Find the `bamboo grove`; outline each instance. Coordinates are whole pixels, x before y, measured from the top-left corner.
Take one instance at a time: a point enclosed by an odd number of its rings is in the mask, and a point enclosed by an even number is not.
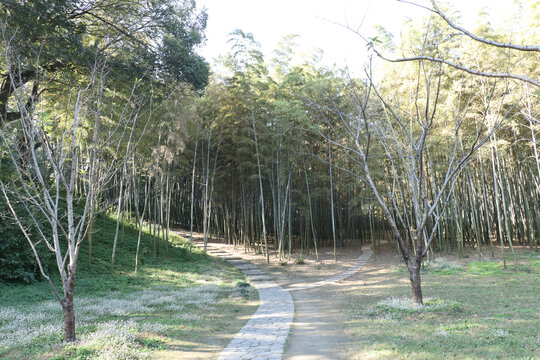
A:
[[[334,70],[318,67],[314,60],[307,60],[301,65],[290,67],[288,55],[295,38],[285,39],[268,69],[249,34],[238,32],[232,37],[234,55],[222,59],[229,75],[215,76],[201,101],[196,139],[187,144],[184,163],[195,171],[195,227],[265,254],[263,218],[269,238],[279,258],[290,257],[291,250],[316,251],[317,246],[346,246],[369,242],[376,246],[382,240],[393,242],[393,236],[372,194],[361,179],[358,166],[334,139],[348,136],[340,127],[340,114],[355,114],[355,90],[362,83]],[[444,163],[452,154],[452,142],[447,140],[452,135],[453,117],[464,116],[463,133],[458,145],[464,148],[481,120],[489,118],[483,131],[485,144],[456,177],[453,186],[444,192],[445,208],[430,251],[462,253],[466,245],[485,255],[495,256],[495,249],[512,254],[514,244],[536,249],[540,230],[539,188],[538,127],[538,90],[525,83],[463,75],[454,69],[442,69],[437,126],[426,158],[429,195],[432,199],[439,184],[444,178]],[[380,146],[373,146],[373,166],[377,184],[390,199],[393,186],[400,189],[397,207],[404,209],[407,238],[413,239],[417,218],[406,185],[407,177],[402,173],[393,185],[392,166]],[[385,64],[377,75],[382,79],[379,92],[388,99],[396,95],[392,90],[403,90],[401,107],[413,107],[423,100],[416,94],[406,98],[417,85],[415,79],[419,71],[440,71],[437,65],[408,64],[400,69]],[[176,187],[185,189],[173,203],[176,224],[189,229],[191,222],[189,209],[184,205],[190,202],[191,178],[187,176]],[[538,64],[534,55],[520,59],[520,68],[533,77],[538,74]],[[472,60],[490,50],[478,45],[461,51]],[[507,53],[497,55],[509,62],[516,54]],[[441,24],[434,24],[432,30],[442,37]],[[384,117],[380,104],[373,103],[374,110]],[[419,29],[411,29],[411,40],[420,35]],[[190,174],[186,167],[181,173]]]
[[[299,65],[291,65],[295,35],[285,38],[268,65],[252,36],[239,30],[231,35],[232,52],[220,60],[223,73],[214,73],[202,96],[184,93],[170,108],[161,112],[159,118],[146,133],[144,143],[132,154],[103,195],[102,204],[120,221],[146,222],[164,242],[152,244],[156,259],[166,248],[170,227],[192,229],[212,237],[224,237],[228,243],[247,245],[248,249],[266,254],[263,226],[264,220],[271,256],[291,258],[291,253],[316,252],[318,246],[358,246],[363,243],[372,243],[376,250],[381,241],[394,242],[393,236],[372,194],[360,177],[358,166],[337,144],[327,138],[329,133],[339,131],[339,113],[355,113],[354,91],[363,81],[350,78],[344,71],[318,66],[317,54],[308,57]],[[514,244],[537,249],[540,235],[540,170],[538,150],[538,89],[520,82],[467,76],[454,69],[443,69],[445,101],[451,103],[458,82],[463,81],[474,98],[468,98],[467,116],[471,122],[486,116],[504,116],[506,121],[456,178],[454,187],[445,194],[449,200],[438,228],[430,251],[463,253],[464,247],[470,247],[483,254],[491,256],[506,250],[505,258],[512,254]],[[392,96],[391,88],[410,89],[418,70],[417,63],[399,67],[383,63],[377,73],[382,91]],[[446,129],[443,123],[438,129],[428,161],[429,188],[435,189],[442,176],[438,163],[451,154],[448,145],[443,146]],[[389,194],[391,190],[392,171],[382,149],[373,148],[376,183]],[[406,209],[408,229],[403,229],[409,239],[414,237],[415,220],[414,207],[406,201],[410,194],[403,193],[399,206]],[[399,46],[417,47],[427,24],[410,27],[410,39]],[[519,67],[532,76],[539,72],[534,55],[520,59]],[[428,30],[434,38],[432,46],[445,35],[443,25],[435,22]],[[489,50],[478,46],[461,50],[472,59]],[[447,109],[440,110],[445,122],[454,115]],[[486,115],[481,107],[490,101],[495,104]],[[497,54],[510,63],[516,54]],[[488,34],[496,31],[487,27],[481,30]],[[264,203],[261,208],[261,184]],[[401,183],[401,191],[408,191]]]
[[[113,47],[122,42],[140,52],[140,44],[151,38],[152,29],[136,38],[120,33],[104,51],[108,61],[90,61],[66,65],[62,58],[24,73],[21,53],[3,60],[0,65],[9,74],[2,85],[10,90],[2,109],[2,190],[6,200],[23,203],[45,188],[56,201],[54,230],[64,222],[60,198],[70,207],[89,209],[88,218],[74,228],[90,247],[103,236],[96,213],[107,213],[118,221],[110,261],[113,272],[117,246],[122,246],[123,227],[128,220],[141,228],[148,225],[155,236],[152,244],[139,232],[139,244],[150,245],[155,261],[167,252],[170,230],[180,228],[203,233],[206,240],[218,237],[279,262],[327,247],[356,247],[370,243],[376,252],[384,242],[396,245],[396,251],[430,255],[436,252],[463,254],[466,247],[486,256],[511,259],[516,246],[537,250],[540,237],[540,174],[539,135],[540,88],[533,84],[540,74],[538,52],[502,48],[461,37],[442,18],[432,14],[419,24],[408,23],[398,44],[384,31],[366,42],[372,54],[362,74],[351,75],[345,70],[322,66],[317,51],[299,61],[295,54],[295,36],[286,36],[268,60],[251,34],[237,30],[230,35],[231,52],[219,59],[205,87],[204,62],[190,75],[181,60],[172,58],[167,35],[161,59],[153,50],[139,56],[157,66],[142,74],[125,70],[132,64],[144,64]],[[524,10],[513,19],[521,24],[517,34],[483,25],[474,30],[478,36],[503,42],[538,43],[540,8],[526,1]],[[430,59],[450,59],[456,55],[461,63],[497,74],[511,72],[532,79],[533,83],[507,76],[480,76]],[[204,31],[206,17],[194,13],[193,1],[185,3],[190,22],[185,35]],[[376,58],[383,53],[422,55],[420,61],[389,62]],[[93,50],[101,45],[98,31],[87,34],[86,42],[95,41]],[[4,31],[4,52],[18,46]],[[17,140],[38,135],[42,139],[31,147]],[[25,174],[26,155],[35,160],[34,173]],[[65,175],[72,180],[63,191],[55,182]],[[68,158],[72,165],[64,174],[59,166]],[[80,129],[69,123],[68,118],[80,119]],[[44,173],[51,183],[33,181]],[[17,197],[17,187],[28,189],[24,197]],[[59,148],[70,154],[55,160]],[[50,219],[52,209],[42,207],[42,213]],[[17,117],[30,128],[19,130]],[[202,39],[201,34],[189,45],[194,48]],[[361,36],[353,46],[364,46]],[[73,134],[73,141],[65,141],[66,134]],[[71,203],[58,194],[69,194]],[[165,15],[157,21],[172,21]],[[45,83],[47,91],[37,91]]]

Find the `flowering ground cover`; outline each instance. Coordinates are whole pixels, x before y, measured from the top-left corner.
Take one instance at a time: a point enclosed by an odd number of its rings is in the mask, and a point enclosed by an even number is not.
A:
[[[214,344],[217,352],[242,327],[243,317],[248,317],[257,309],[257,292],[246,282],[243,274],[223,261],[205,255],[195,248],[191,249],[185,239],[172,235],[167,249],[162,248],[160,257],[154,261],[150,250],[154,240],[147,231],[144,241],[141,260],[143,264],[134,274],[134,245],[136,241],[136,230],[128,226],[125,230],[124,243],[119,245],[120,250],[117,254],[116,271],[111,275],[107,262],[110,258],[111,233],[115,223],[108,217],[105,221],[103,241],[99,244],[100,236],[95,236],[92,263],[88,265],[86,248],[80,258],[81,266],[76,287],[75,305],[78,342],[73,344],[62,343],[63,319],[61,306],[54,298],[47,284],[43,282],[28,285],[12,284],[1,284],[0,303],[0,359],[149,359],[159,357],[161,352],[182,351],[185,346]]]

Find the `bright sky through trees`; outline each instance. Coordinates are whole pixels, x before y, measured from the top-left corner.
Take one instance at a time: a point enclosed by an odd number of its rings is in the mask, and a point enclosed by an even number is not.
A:
[[[370,36],[374,34],[373,27],[380,24],[398,37],[402,22],[409,18],[414,19],[427,14],[427,11],[413,5],[399,2],[394,0],[227,0],[196,0],[199,8],[206,7],[209,15],[207,31],[207,42],[200,53],[210,61],[217,56],[227,52],[230,48],[226,41],[229,33],[237,28],[253,33],[267,56],[275,49],[277,44],[286,34],[299,34],[299,54],[310,53],[319,48],[324,51],[323,63],[329,65],[347,66],[355,73],[361,70],[365,57],[365,46],[358,37],[347,30],[333,23],[346,24],[353,28],[361,27],[362,32]],[[450,9],[461,12],[463,25],[474,28],[478,20],[478,12],[485,7],[489,12],[492,25],[497,26],[501,17],[516,11],[515,6],[511,0],[453,0]],[[418,0],[417,3],[429,6],[429,0]]]

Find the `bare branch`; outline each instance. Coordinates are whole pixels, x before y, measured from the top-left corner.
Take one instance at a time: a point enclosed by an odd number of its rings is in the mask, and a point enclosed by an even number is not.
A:
[[[520,45],[512,43],[504,43],[493,40],[486,39],[481,37],[477,36],[464,28],[456,24],[445,15],[436,4],[435,0],[431,0],[435,13],[439,15],[448,25],[457,30],[476,41],[492,46],[517,50],[522,51],[527,51],[540,52],[540,45],[534,45],[530,46],[526,45]]]
[[[461,65],[445,59],[422,55],[418,56],[406,57],[394,59],[385,56],[373,46],[372,42],[370,41],[357,30],[353,29],[348,26],[333,21],[332,23],[348,30],[359,36],[365,43],[369,45],[371,50],[380,58],[386,61],[398,63],[399,62],[426,61],[430,61],[444,64],[473,75],[492,78],[500,78],[513,79],[528,83],[540,88],[540,81],[534,79],[526,76],[510,73],[503,73],[475,70],[469,67]]]
[[[45,272],[41,263],[41,260],[37,251],[36,247],[28,233],[17,215],[17,214],[12,205],[8,195],[6,191],[4,183],[0,181],[0,186],[7,204],[10,211],[21,231],[27,240],[31,248],[34,255],[42,276],[47,280],[52,290],[58,301],[62,303],[63,301],[59,295],[51,279]]]
[[[382,55],[381,53],[374,49],[373,49],[376,55],[382,59],[386,61],[393,62],[402,62],[421,61],[425,60],[444,64],[466,72],[474,75],[492,78],[504,78],[513,79],[529,83],[535,86],[540,87],[540,81],[535,80],[526,76],[509,73],[502,73],[488,72],[476,70],[458,64],[445,59],[428,56],[417,56],[394,59],[391,59]]]

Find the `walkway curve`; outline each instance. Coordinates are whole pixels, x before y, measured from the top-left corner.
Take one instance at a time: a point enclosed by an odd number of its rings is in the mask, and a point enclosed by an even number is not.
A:
[[[358,257],[354,265],[346,271],[325,280],[319,281],[305,286],[293,287],[285,289],[273,282],[267,274],[246,260],[227,252],[209,243],[207,249],[208,253],[222,258],[234,265],[248,277],[258,291],[260,305],[256,312],[223,351],[217,360],[246,360],[250,359],[261,360],[281,360],[284,346],[292,324],[294,315],[294,303],[290,291],[306,290],[334,283],[347,278],[358,272],[371,257],[372,253],[370,247],[362,248],[362,255]],[[193,244],[203,249],[203,244],[198,241]]]
[[[286,289],[287,291],[291,291],[306,290],[319,287],[337,282],[345,279],[353,275],[359,271],[366,263],[372,255],[372,251],[370,247],[364,246],[362,249],[362,256],[358,257],[355,263],[352,267],[345,271],[327,279],[313,283],[308,285],[297,287],[291,287]]]
[[[217,359],[220,360],[239,360],[250,359],[281,360],[284,347],[294,316],[294,305],[292,297],[285,289],[273,282],[269,276],[258,268],[250,263],[211,245],[207,247],[209,253],[221,257],[237,267],[248,277],[258,291],[260,304],[256,312],[228,345]],[[199,248],[204,246],[201,244],[195,243]]]

